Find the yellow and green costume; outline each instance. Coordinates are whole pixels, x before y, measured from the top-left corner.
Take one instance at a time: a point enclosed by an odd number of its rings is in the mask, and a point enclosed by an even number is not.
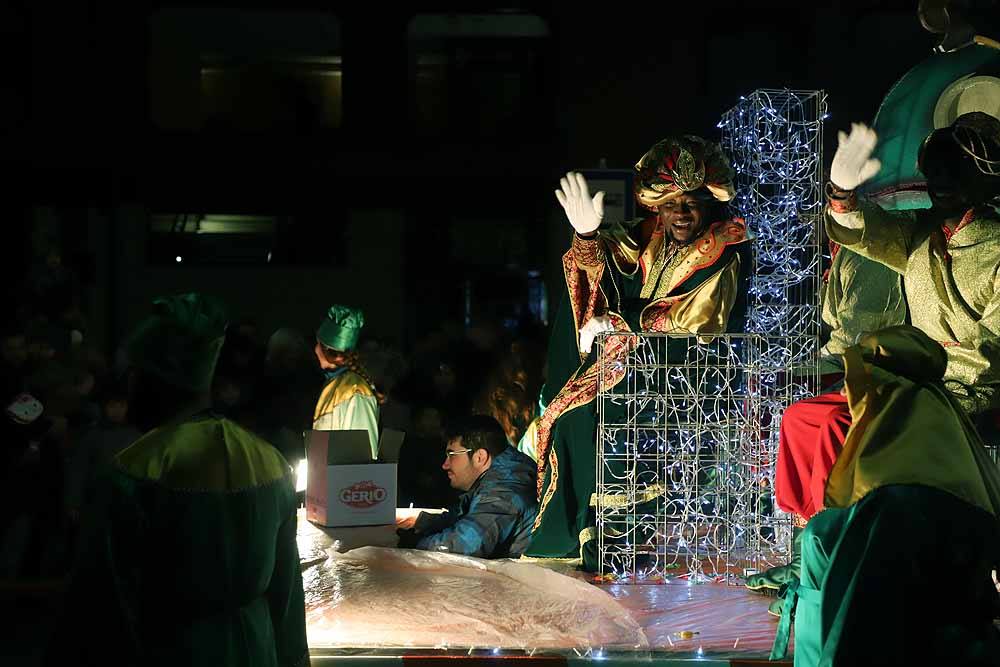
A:
[[[274,447],[233,422],[204,411],[191,416],[178,401],[174,418],[150,431],[115,457],[107,478],[99,488],[98,508],[84,533],[79,564],[68,599],[66,626],[71,635],[59,642],[77,664],[124,665],[287,666],[308,664],[302,582],[296,540],[297,499],[289,465]],[[224,321],[217,305],[197,294],[157,300],[155,314],[141,325],[129,345],[133,367],[157,377],[168,387],[206,395],[223,336]]]
[[[891,327],[868,336],[845,352],[846,388],[853,423],[827,484],[825,504],[828,508],[811,519],[802,536],[802,579],[789,587],[772,657],[780,658],[786,650],[791,613],[795,607],[795,665],[914,664],[1000,664],[1000,637],[991,621],[1000,609],[990,573],[1000,560],[1000,469],[993,463],[958,399],[940,382],[949,362],[945,349],[912,326]]]
[[[368,432],[373,459],[378,457],[378,402],[373,389],[366,379],[345,367],[327,372],[325,384],[318,399],[314,414],[313,429],[326,431],[339,430],[364,430]]]
[[[365,377],[344,365],[325,372],[326,381],[315,407],[313,429],[326,431],[343,430],[363,430],[368,432],[373,460],[378,457],[379,403],[373,387]],[[344,305],[333,305],[317,330],[317,341],[326,347],[339,352],[349,353],[355,350],[364,321],[363,312]]]

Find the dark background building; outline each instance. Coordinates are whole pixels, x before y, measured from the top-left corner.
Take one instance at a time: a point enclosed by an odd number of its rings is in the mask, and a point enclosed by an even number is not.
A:
[[[872,118],[890,86],[940,41],[917,21],[917,0],[604,3],[564,2],[200,2],[8,0],[0,4],[0,187],[5,203],[0,279],[11,325],[3,331],[3,387],[9,399],[28,390],[46,406],[45,430],[8,426],[0,455],[0,595],[19,616],[0,633],[6,664],[37,664],[50,639],[95,463],[138,437],[127,420],[127,377],[116,350],[156,296],[196,290],[222,297],[235,321],[257,325],[233,328],[213,390],[213,406],[260,428],[296,421],[311,422],[313,358],[301,340],[305,371],[265,383],[258,344],[279,326],[310,336],[329,304],[361,306],[368,317],[364,335],[389,400],[380,408],[383,424],[404,430],[414,479],[435,491],[435,478],[447,419],[487,406],[515,442],[529,425],[544,377],[544,323],[564,290],[560,260],[572,233],[552,193],[566,170],[602,168],[626,173],[653,143],[674,132],[717,138],[717,121],[745,95],[758,88],[822,89],[828,92],[827,165],[839,130]],[[991,21],[980,32],[1000,38],[998,0],[964,0]],[[521,326],[532,334],[502,341],[496,330]]]
[[[571,3],[565,2],[482,3],[242,2],[193,3],[13,2],[0,5],[0,126],[8,208],[5,277],[10,290],[53,243],[81,279],[92,339],[111,351],[156,294],[194,290],[215,292],[230,304],[236,317],[254,317],[265,332],[286,324],[310,331],[327,304],[341,300],[365,308],[371,333],[403,344],[441,322],[540,320],[561,289],[559,261],[569,230],[552,194],[560,175],[571,167],[627,169],[659,138],[681,130],[716,137],[715,123],[743,94],[760,87],[827,90],[831,115],[826,140],[830,160],[837,130],[872,116],[893,81],[928,54],[937,40],[918,23],[915,0],[836,2]]]

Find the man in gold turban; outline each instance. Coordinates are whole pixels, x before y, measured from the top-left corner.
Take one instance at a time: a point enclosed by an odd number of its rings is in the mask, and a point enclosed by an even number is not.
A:
[[[719,146],[696,136],[686,135],[664,139],[651,148],[636,165],[635,197],[647,214],[632,221],[603,221],[603,192],[591,197],[584,177],[577,173],[568,173],[555,193],[574,231],[570,249],[562,258],[570,308],[555,324],[548,376],[570,378],[547,406],[537,425],[540,507],[528,555],[540,557],[582,557],[585,569],[597,568],[593,499],[595,491],[596,399],[600,366],[604,364],[606,389],[619,386],[625,374],[615,367],[635,346],[633,336],[609,336],[599,362],[593,339],[603,332],[663,332],[677,335],[671,342],[686,348],[685,338],[699,334],[743,331],[748,274],[751,268],[750,245],[743,222],[729,217],[723,204],[733,197],[732,171]],[[652,486],[642,496],[648,500],[662,494],[662,487]]]

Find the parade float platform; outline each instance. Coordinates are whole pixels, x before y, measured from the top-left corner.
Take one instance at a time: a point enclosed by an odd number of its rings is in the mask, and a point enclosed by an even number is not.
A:
[[[658,583],[604,583],[576,569],[572,561],[531,559],[490,561],[455,555],[396,549],[395,527],[321,528],[309,523],[301,512],[298,535],[312,665],[361,664],[370,667],[387,664],[437,665],[515,663],[519,665],[556,665],[587,662],[727,665],[778,664],[766,662],[778,622],[766,613],[772,599],[724,582],[695,583],[678,576]]]

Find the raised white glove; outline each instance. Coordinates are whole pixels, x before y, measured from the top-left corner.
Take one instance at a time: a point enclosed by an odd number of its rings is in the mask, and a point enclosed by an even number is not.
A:
[[[563,208],[570,223],[578,234],[588,234],[597,230],[604,215],[603,201],[605,195],[604,191],[599,191],[591,198],[586,180],[580,173],[570,172],[560,180],[561,189],[555,191],[556,198]]]
[[[830,179],[835,186],[843,190],[853,190],[874,176],[880,171],[881,165],[880,161],[870,157],[877,143],[878,137],[874,130],[861,123],[853,123],[850,135],[846,134],[842,131],[838,133],[839,144],[831,166]]]
[[[593,342],[598,335],[602,333],[616,330],[610,319],[606,316],[597,316],[592,318],[579,330],[579,348],[581,353],[589,354],[593,346]]]

